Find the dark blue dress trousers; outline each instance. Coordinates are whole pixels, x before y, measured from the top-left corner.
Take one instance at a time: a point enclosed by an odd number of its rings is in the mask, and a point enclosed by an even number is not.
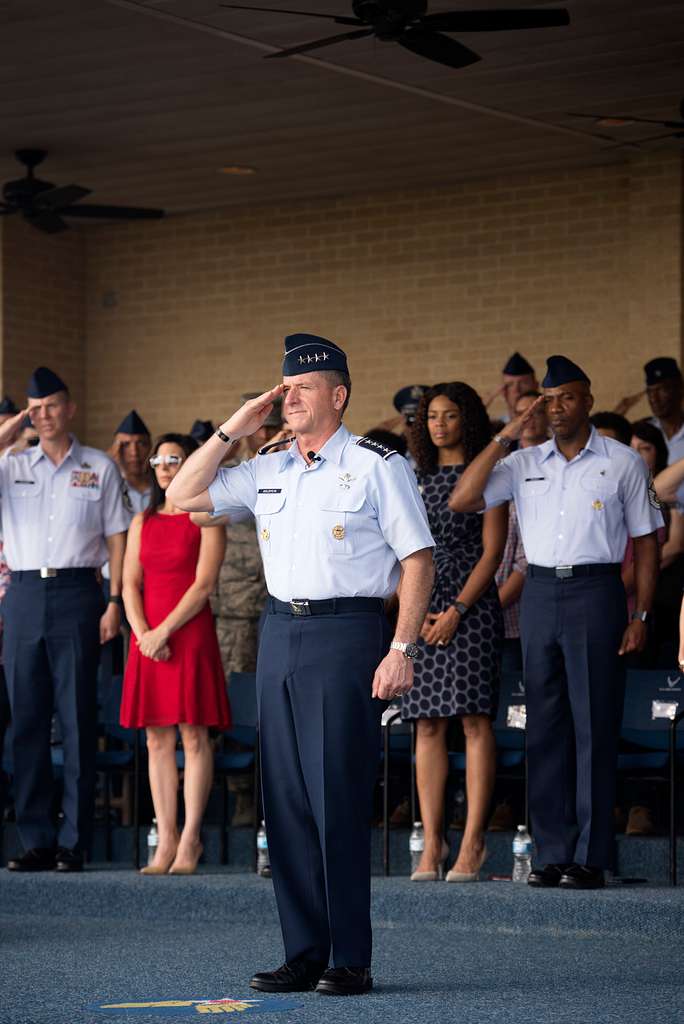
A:
[[[619,574],[562,579],[527,577],[522,599],[521,628],[526,696],[530,818],[540,864],[573,863],[595,867],[611,867],[613,858],[613,821],[618,743],[624,702],[625,664],[618,651],[627,622],[626,597]]]
[[[97,701],[97,670],[100,651],[99,621],[104,609],[104,598],[94,575],[80,570],[80,575],[41,579],[15,572],[1,608],[4,625],[3,655],[12,715],[12,744],[16,817],[20,838],[24,848],[61,846],[81,850],[89,844],[94,808]],[[57,713],[63,745],[64,765],[63,821],[57,836],[51,815],[53,780],[50,745],[52,712]]]
[[[370,887],[370,834],[373,792],[380,752],[381,716],[386,704],[370,696],[374,671],[389,649],[390,630],[383,612],[357,612],[304,617],[270,611],[266,617],[259,648],[257,678],[263,796],[271,866],[287,961],[299,958],[345,967],[369,967],[371,960]]]

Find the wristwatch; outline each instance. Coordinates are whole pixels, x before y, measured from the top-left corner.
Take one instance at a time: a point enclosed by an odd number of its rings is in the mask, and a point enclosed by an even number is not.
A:
[[[634,610],[631,615],[631,621],[640,621],[644,623],[647,623],[649,619],[649,614],[647,611],[639,610]]]
[[[401,652],[408,658],[412,660],[416,659],[419,656],[420,650],[417,644],[412,642],[406,643],[396,641],[392,641],[390,645],[390,649],[396,650]]]
[[[460,601],[457,601],[452,605],[459,614],[462,619],[467,614],[469,610],[469,606],[464,603]]]
[[[234,443],[234,439],[227,435],[219,427],[215,432],[216,436],[218,436],[220,440],[227,444],[231,444]]]
[[[118,607],[123,607],[123,600],[121,596],[117,595],[110,595],[108,599],[108,603],[116,604]]]
[[[507,451],[511,448],[514,443],[512,439],[506,437],[499,433],[493,436],[492,440],[498,444]]]

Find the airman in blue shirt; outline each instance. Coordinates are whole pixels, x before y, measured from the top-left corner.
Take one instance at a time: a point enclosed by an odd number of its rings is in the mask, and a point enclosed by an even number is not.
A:
[[[588,376],[565,356],[551,356],[543,383],[544,393],[523,415],[510,422],[466,469],[449,502],[456,511],[479,510],[514,500],[528,564],[520,616],[526,696],[530,815],[540,863],[529,879],[531,885],[572,889],[602,887],[604,868],[611,866],[617,749],[624,696],[624,654],[643,649],[657,574],[656,531],[663,521],[645,464],[635,450],[597,434],[588,419],[593,402]],[[541,402],[545,404],[554,438],[544,444],[505,455]],[[629,624],[620,572],[628,535],[633,539],[637,607]]]
[[[68,429],[76,408],[62,379],[43,366],[35,371],[28,386],[28,408],[0,428],[0,444],[18,430],[27,411],[41,440],[38,446],[0,458],[0,486],[5,553],[11,572],[11,584],[1,607],[4,624],[4,661],[13,722],[13,752],[17,827],[26,853],[8,863],[10,870],[80,870],[91,832],[94,807],[96,730],[96,676],[100,647],[118,633],[120,627],[121,571],[129,514],[124,506],[121,477],[116,466],[102,451],[81,445]],[[53,710],[57,712],[64,749],[63,820],[56,835],[52,814],[53,784],[50,750],[50,731]],[[109,557],[111,568],[111,597],[106,605],[95,573]]]
[[[168,490],[173,503],[192,512],[254,513],[270,596],[258,654],[257,679],[264,803],[272,871],[287,960],[281,969],[254,975],[252,988],[268,991],[316,990],[335,995],[362,993],[371,988],[370,831],[372,796],[378,760],[382,703],[412,686],[415,642],[426,612],[432,584],[432,539],[415,479],[404,458],[389,449],[351,434],[341,423],[351,389],[345,353],[331,341],[313,335],[293,335],[286,338],[282,385],[246,403],[186,462]],[[294,434],[286,451],[263,454],[234,468],[219,469],[229,443],[256,432],[282,393],[283,414]],[[395,592],[401,575],[399,619],[392,645],[382,600]]]

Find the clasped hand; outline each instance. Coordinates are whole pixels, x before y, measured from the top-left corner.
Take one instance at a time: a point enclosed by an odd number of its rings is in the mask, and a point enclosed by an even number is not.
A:
[[[441,613],[427,613],[420,635],[426,644],[444,646],[450,643],[458,628],[461,616],[455,607],[451,606]]]
[[[390,650],[378,666],[374,676],[372,688],[372,696],[381,700],[389,701],[406,693],[413,685],[414,668],[412,660],[399,651]]]
[[[157,628],[145,631],[138,640],[138,647],[140,651],[144,656],[156,661],[169,661],[171,654],[168,644],[168,635],[164,629]]]

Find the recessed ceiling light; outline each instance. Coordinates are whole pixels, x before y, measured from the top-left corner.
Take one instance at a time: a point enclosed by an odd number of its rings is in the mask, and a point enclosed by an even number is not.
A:
[[[237,176],[248,176],[256,173],[256,169],[252,167],[234,165],[232,166],[227,166],[219,168],[219,173]]]

